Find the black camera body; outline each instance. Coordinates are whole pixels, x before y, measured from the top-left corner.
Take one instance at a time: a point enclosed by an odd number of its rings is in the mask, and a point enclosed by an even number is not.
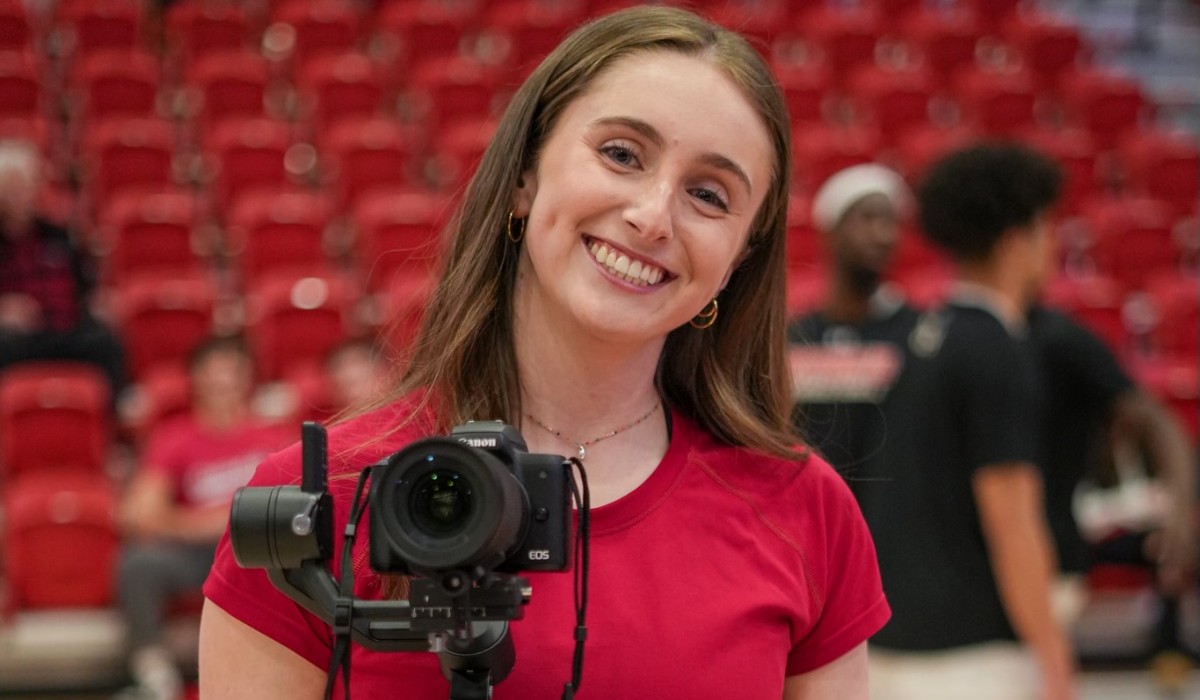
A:
[[[378,572],[412,575],[440,576],[452,572],[465,572],[473,580],[487,572],[560,571],[570,568],[573,550],[571,495],[571,463],[560,455],[529,453],[518,430],[499,421],[474,421],[454,428],[449,437],[433,437],[417,441],[388,458],[372,474],[369,516],[369,553],[371,567]]]

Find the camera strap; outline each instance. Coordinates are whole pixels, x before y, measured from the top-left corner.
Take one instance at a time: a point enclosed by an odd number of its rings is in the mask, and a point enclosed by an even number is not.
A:
[[[575,645],[571,680],[565,684],[562,700],[573,700],[581,684],[585,642],[587,637],[586,615],[588,592],[589,543],[590,533],[590,492],[585,468],[581,460],[573,457],[569,460],[580,473],[580,485],[573,478],[568,480],[569,488],[578,508],[577,535],[575,542],[576,564],[574,574],[574,594],[576,621],[574,632]]]
[[[351,511],[344,533],[344,539],[340,560],[340,574],[332,628],[335,636],[335,640],[326,682],[325,700],[331,700],[339,669],[343,679],[343,698],[350,700],[351,655],[350,651],[354,596],[353,547],[356,537],[356,532],[362,513],[362,493],[372,468],[368,465],[360,472],[351,506]]]

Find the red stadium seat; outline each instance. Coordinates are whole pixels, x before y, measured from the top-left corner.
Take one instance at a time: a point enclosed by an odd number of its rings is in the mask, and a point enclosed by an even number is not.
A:
[[[850,99],[860,109],[862,118],[877,126],[888,142],[894,142],[901,133],[913,127],[929,123],[931,104],[935,95],[935,81],[931,71],[918,67],[899,69],[875,65],[859,67],[851,73],[848,81]]]
[[[982,132],[997,135],[1010,135],[1035,125],[1035,109],[1039,94],[1028,71],[1013,67],[995,67],[976,65],[963,69],[953,79],[954,93],[965,119]]]
[[[1064,72],[1060,79],[1059,91],[1066,115],[1072,123],[1090,131],[1100,148],[1112,148],[1120,137],[1137,128],[1149,114],[1150,108],[1137,82],[1131,78],[1099,69],[1081,69]]]
[[[585,19],[580,6],[572,2],[548,2],[544,0],[506,0],[502,2],[489,3],[485,22],[488,29],[503,32],[511,43],[508,59],[509,64],[517,67],[522,75],[527,74],[572,30]]]
[[[171,4],[166,11],[166,34],[168,48],[183,54],[185,63],[192,64],[196,59],[215,52],[237,52],[248,48],[251,35],[251,23],[243,7],[233,2],[184,2]]]
[[[1059,76],[1078,65],[1083,51],[1083,42],[1078,29],[1074,26],[1049,15],[1037,12],[1021,12],[1013,15],[1004,25],[1003,37],[1020,52],[1025,65],[1032,73],[1035,82],[1043,91],[1056,89]]]
[[[292,274],[298,277],[325,272],[332,265],[326,253],[326,232],[332,217],[330,202],[321,195],[303,191],[256,192],[240,198],[227,217],[227,252],[233,259],[244,285],[253,287],[254,281],[268,274]]]
[[[86,130],[81,136],[80,156],[84,167],[84,183],[94,207],[110,200],[120,191],[155,189],[174,184],[173,164],[178,142],[175,125],[167,120],[152,118],[114,118],[86,126]]]
[[[114,305],[116,320],[128,351],[127,364],[133,378],[139,382],[160,367],[182,368],[187,355],[197,343],[213,332],[217,292],[214,285],[207,277],[171,276],[143,277],[122,283],[116,288]]]
[[[355,49],[360,39],[362,19],[358,3],[346,0],[288,0],[274,7],[272,14],[273,21],[290,27],[294,34],[294,57],[302,64],[322,55],[344,53]]]
[[[1007,21],[1013,16],[1022,0],[966,0],[965,4],[973,9],[983,26],[988,32],[999,33]]]
[[[428,274],[433,268],[440,250],[441,231],[450,213],[450,204],[443,196],[421,192],[379,193],[365,197],[354,210],[355,246],[361,278],[365,280],[368,288],[376,291],[386,288],[397,275]]]
[[[191,92],[202,130],[207,130],[224,119],[235,118],[257,117],[266,115],[267,90],[270,79],[270,70],[266,59],[254,52],[236,49],[209,52],[189,65],[185,76],[186,86]]]
[[[372,189],[398,189],[415,180],[411,137],[408,130],[394,119],[378,116],[341,120],[331,128],[318,144],[323,162],[323,175],[335,183],[339,201],[343,209],[352,209],[356,201]]]
[[[13,51],[22,51],[34,49],[35,37],[35,30],[33,24],[22,0],[2,0],[0,4],[0,52]]]
[[[2,51],[0,55],[0,116],[34,118],[42,116],[44,101],[38,64],[33,54],[25,51]]]
[[[400,54],[401,65],[412,61],[455,55],[461,52],[465,37],[476,28],[484,4],[479,0],[470,0],[459,2],[445,2],[441,0],[416,0],[411,2],[398,2],[384,3],[375,18],[379,32],[392,40]]]
[[[77,55],[88,54],[98,50],[113,49],[132,49],[138,47],[141,39],[142,25],[141,4],[124,0],[71,0],[59,3],[57,10],[60,25],[68,30],[71,50]]]
[[[75,118],[79,120],[126,116],[131,117],[151,117],[155,115],[161,78],[158,57],[146,51],[122,49],[109,49],[82,56],[75,64],[70,90],[73,96]]]
[[[485,117],[470,121],[459,121],[440,130],[435,137],[437,152],[432,173],[426,169],[426,176],[435,187],[454,190],[465,184],[474,175],[497,128],[497,120]]]
[[[74,362],[44,361],[13,365],[0,373],[0,465],[5,473],[5,483],[24,473],[82,471],[99,473],[105,467],[110,439],[110,398],[108,385],[102,372],[92,365]]]
[[[1046,304],[1067,313],[1099,336],[1118,357],[1125,357],[1130,350],[1130,336],[1122,317],[1122,306],[1124,294],[1121,284],[1112,278],[1095,274],[1062,275],[1047,284],[1042,297]]]
[[[293,136],[290,124],[269,118],[252,118],[238,119],[230,118],[217,125],[209,135],[204,146],[215,161],[214,194],[220,210],[229,211],[235,198],[246,195],[257,189],[277,189],[290,184],[287,156],[289,148],[293,145]]]
[[[1178,269],[1182,253],[1173,239],[1174,217],[1170,207],[1160,200],[1130,197],[1106,199],[1084,206],[1083,215],[1091,229],[1091,244],[1089,255],[1099,271],[1114,278],[1128,290],[1143,289],[1148,278],[1158,271]]]
[[[835,82],[833,73],[828,64],[822,60],[809,60],[801,62],[775,62],[774,71],[781,86],[792,123],[813,122],[824,121],[831,112],[831,96],[835,91]]]
[[[1152,331],[1152,341],[1157,352],[1163,355],[1197,358],[1200,354],[1200,278],[1196,277],[1195,269],[1185,273],[1165,272],[1156,275],[1147,282],[1147,290],[1154,308],[1157,321]]]
[[[381,115],[384,109],[386,92],[375,62],[365,53],[327,54],[314,59],[298,70],[296,81],[303,101],[302,113],[312,115],[314,127],[318,131],[345,117],[367,117]]]
[[[1141,130],[1132,132],[1120,141],[1118,153],[1123,165],[1123,172],[1127,179],[1127,185],[1136,192],[1161,199],[1171,205],[1178,214],[1195,214],[1200,196],[1200,154],[1194,134],[1168,132],[1157,130]]]
[[[343,281],[334,277],[306,277],[298,280],[290,276],[275,278],[269,277],[258,280],[247,293],[247,335],[254,351],[261,378],[268,381],[278,380],[294,370],[296,365],[319,364],[332,348],[356,330],[350,312],[355,296]]]
[[[423,60],[415,66],[410,76],[409,85],[415,99],[427,105],[428,122],[442,126],[451,121],[475,119],[481,117],[498,116],[499,106],[497,102],[505,76],[494,66],[490,66],[472,58],[460,56],[450,56]]]
[[[882,146],[882,136],[876,128],[864,126],[835,126],[819,124],[799,124],[794,127],[792,137],[795,177],[795,184],[803,191],[813,191],[830,176],[850,166],[875,161]]]
[[[875,62],[877,45],[884,31],[881,15],[872,8],[865,6],[846,8],[818,5],[806,11],[796,13],[792,30],[820,48],[836,74],[845,75],[854,67]]]
[[[165,189],[157,192],[130,192],[116,195],[98,215],[100,225],[97,231],[97,248],[102,254],[103,271],[106,279],[119,282],[138,275],[153,274],[195,275],[204,268],[203,243],[196,237],[200,220],[197,202],[190,192],[180,189]]]
[[[952,9],[940,9],[927,8],[908,13],[899,19],[899,34],[916,49],[922,60],[941,80],[943,85],[948,87],[954,74],[961,69],[975,63],[979,42],[984,33],[975,14],[967,9],[959,7]]]
[[[3,500],[5,523],[2,540],[10,605],[20,610],[55,608],[108,607],[113,603],[113,585],[119,538],[114,518],[116,498],[106,478],[99,474],[31,474],[5,485]]]

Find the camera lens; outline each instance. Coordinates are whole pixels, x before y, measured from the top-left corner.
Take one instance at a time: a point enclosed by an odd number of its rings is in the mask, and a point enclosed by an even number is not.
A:
[[[420,476],[414,485],[411,493],[409,507],[415,525],[429,534],[437,536],[452,533],[461,529],[469,519],[474,507],[474,499],[471,484],[458,473],[448,469],[435,469]]]
[[[406,571],[427,574],[478,566],[489,569],[502,563],[523,539],[530,512],[524,490],[510,469],[486,450],[476,449],[451,438],[433,437],[415,442],[389,458],[385,466],[372,474],[371,529],[372,565],[378,570],[392,570],[392,562],[403,562]]]

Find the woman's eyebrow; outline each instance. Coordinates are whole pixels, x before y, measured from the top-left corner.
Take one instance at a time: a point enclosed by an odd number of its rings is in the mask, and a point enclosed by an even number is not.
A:
[[[632,117],[621,116],[602,117],[592,121],[590,126],[622,126],[634,130],[652,142],[656,147],[661,148],[665,144],[665,140],[659,131],[646,121]],[[729,172],[742,182],[748,192],[752,190],[751,182],[744,170],[728,157],[714,152],[705,152],[700,158],[702,162],[712,167]]]

